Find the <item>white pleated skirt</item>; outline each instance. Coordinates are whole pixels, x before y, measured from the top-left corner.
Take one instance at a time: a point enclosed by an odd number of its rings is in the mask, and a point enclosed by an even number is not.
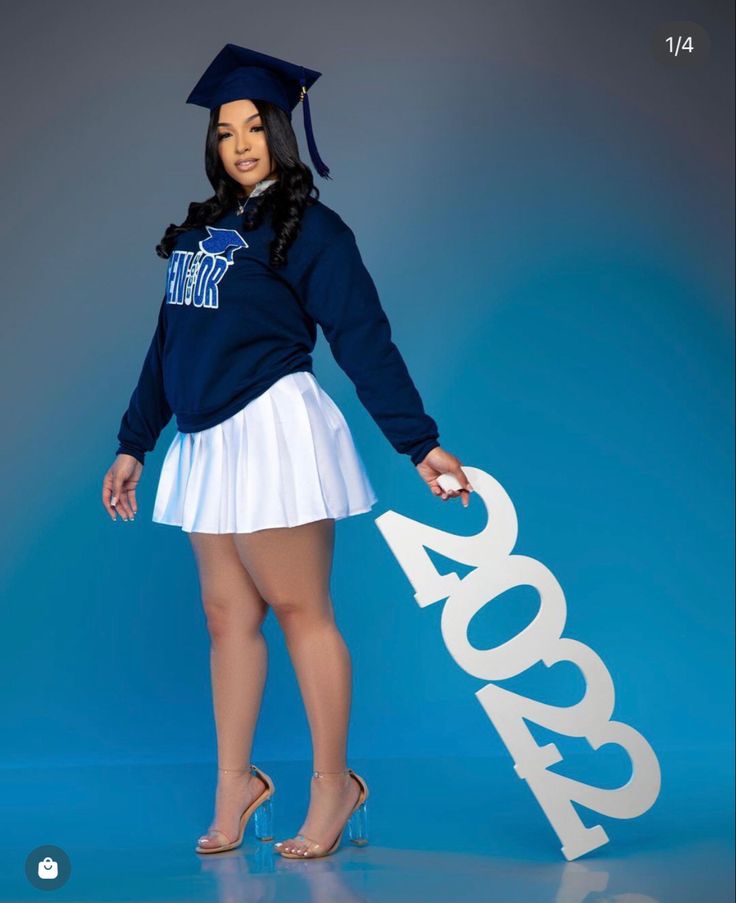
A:
[[[155,498],[152,521],[180,527],[185,532],[224,533],[246,533],[273,527],[288,527],[326,518],[340,519],[369,511],[378,501],[343,413],[308,370],[287,374],[235,414],[215,426],[195,433],[177,432],[165,455]]]

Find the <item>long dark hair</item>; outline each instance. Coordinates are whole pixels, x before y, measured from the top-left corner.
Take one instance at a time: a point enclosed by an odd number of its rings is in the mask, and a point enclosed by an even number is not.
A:
[[[267,212],[271,212],[271,221],[275,234],[270,246],[270,266],[278,267],[286,264],[288,249],[298,235],[303,212],[306,206],[315,202],[320,197],[310,168],[300,160],[296,136],[288,116],[281,108],[269,102],[253,100],[261,116],[272,162],[278,174],[278,180],[253,199],[246,208],[242,224],[244,230],[249,231],[259,226]],[[211,111],[206,137],[205,154],[205,168],[208,179],[214,190],[214,195],[202,202],[191,201],[186,218],[180,225],[170,223],[156,249],[158,256],[168,258],[175,245],[177,236],[194,227],[210,225],[239,202],[243,193],[239,184],[226,173],[218,152],[217,124],[220,111],[219,107]]]

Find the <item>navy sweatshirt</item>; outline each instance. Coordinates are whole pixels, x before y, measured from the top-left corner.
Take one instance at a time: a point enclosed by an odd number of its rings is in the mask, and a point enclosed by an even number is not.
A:
[[[191,229],[180,235],[168,261],[165,292],[159,311],[156,329],[118,432],[118,453],[128,453],[144,464],[145,452],[152,451],[161,432],[175,413],[178,430],[185,433],[202,431],[229,418],[289,372],[312,371],[312,356],[319,323],[336,360],[355,385],[358,397],[396,451],[409,455],[414,464],[420,463],[430,450],[439,445],[437,424],[426,412],[403,359],[391,337],[391,329],[373,281],[362,260],[353,232],[335,211],[318,201],[304,210],[300,232],[289,249],[287,266],[272,268],[268,262],[270,242],[274,235],[268,212],[259,227],[251,231],[240,229],[243,217],[234,206],[213,225]],[[254,187],[248,200],[268,188],[274,180],[263,180]]]

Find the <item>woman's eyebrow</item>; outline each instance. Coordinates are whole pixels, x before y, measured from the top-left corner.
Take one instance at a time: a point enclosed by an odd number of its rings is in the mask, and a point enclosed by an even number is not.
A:
[[[245,119],[244,122],[247,122],[251,120],[260,116],[260,113],[255,113],[257,114],[253,114]],[[231,126],[232,124],[231,123],[223,122],[219,122],[218,121],[217,126]]]

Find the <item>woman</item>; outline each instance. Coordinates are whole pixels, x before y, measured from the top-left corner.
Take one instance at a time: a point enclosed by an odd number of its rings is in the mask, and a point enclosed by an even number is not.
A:
[[[436,422],[426,413],[401,356],[390,337],[390,327],[350,229],[336,213],[320,202],[310,169],[300,159],[289,111],[301,99],[312,160],[322,176],[329,173],[314,145],[305,92],[320,74],[234,45],[226,45],[202,77],[188,100],[211,109],[204,164],[215,194],[202,204],[192,203],[184,223],[168,228],[156,252],[170,261],[157,327],[120,430],[117,456],[103,480],[103,503],[112,519],[133,520],[143,460],[174,413],[179,428],[165,456],[154,504],[153,521],[180,526],[191,538],[211,642],[211,672],[219,767],[213,823],[195,849],[204,854],[238,847],[250,815],[256,811],[256,834],[270,840],[271,778],[249,762],[267,667],[267,648],[261,627],[270,605],[283,630],[307,712],[313,747],[312,797],[300,832],[275,846],[283,856],[306,858],[328,855],[338,847],[346,822],[355,843],[365,842],[366,781],[346,766],[347,729],[351,698],[351,658],[335,622],[329,590],[335,520],[370,510],[377,500],[343,414],[312,374],[311,355],[319,322],[337,360],[356,385],[358,395],[395,449],[408,455],[431,491],[444,500],[460,495],[466,507],[471,490],[458,458],[440,447]],[[441,474],[453,474],[463,488],[445,492],[437,482]]]

